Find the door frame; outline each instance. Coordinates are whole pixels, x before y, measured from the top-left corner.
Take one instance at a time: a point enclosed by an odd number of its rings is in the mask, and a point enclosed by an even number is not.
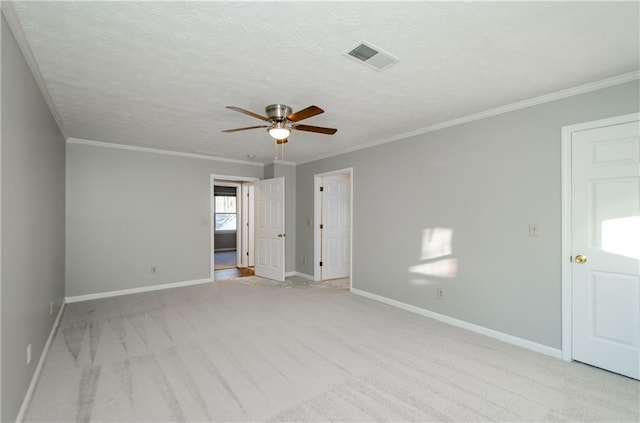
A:
[[[251,182],[242,182],[240,189],[242,198],[241,201],[241,222],[242,228],[248,228],[241,232],[241,240],[240,244],[242,248],[241,255],[238,256],[238,267],[253,267],[255,259],[255,250],[253,254],[247,255],[252,248],[254,248],[254,238],[255,233],[254,222],[255,217],[254,212],[255,207],[254,206],[254,184]]]
[[[565,126],[561,130],[561,165],[562,187],[562,217],[561,230],[562,234],[561,247],[561,271],[562,337],[562,359],[566,361],[572,361],[572,268],[571,219],[572,211],[571,206],[572,194],[571,189],[572,155],[571,148],[572,134],[576,132],[621,124],[640,119],[640,113],[632,113],[625,115]]]
[[[210,271],[210,278],[215,281],[215,245],[214,241],[215,231],[215,222],[213,217],[215,210],[214,186],[232,183],[236,186],[243,182],[251,182],[259,180],[259,178],[242,176],[236,176],[212,174],[210,175],[209,198],[209,218],[208,216],[210,233],[209,239],[210,247],[210,257],[209,261]],[[241,236],[238,230],[237,239]]]
[[[350,261],[349,277],[350,283],[350,290],[352,289],[353,273],[353,193],[354,186],[353,175],[353,167],[346,168],[314,175],[314,268],[313,281],[321,281],[321,266],[319,265],[321,256],[321,232],[320,227],[322,211],[322,197],[320,193],[320,187],[322,183],[322,179],[325,177],[345,174],[349,174],[350,192],[350,243],[349,247]]]

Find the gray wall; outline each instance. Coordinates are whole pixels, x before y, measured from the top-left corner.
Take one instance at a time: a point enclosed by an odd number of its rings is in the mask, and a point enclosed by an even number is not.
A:
[[[285,232],[286,236],[285,247],[285,272],[294,272],[296,269],[296,216],[296,166],[282,163],[273,163],[264,167],[264,179],[281,177],[285,177]]]
[[[202,159],[67,143],[67,261],[66,296],[72,296],[209,278],[211,266],[210,243],[210,174],[262,178],[264,167]],[[151,266],[157,266],[157,273],[151,273]]]
[[[313,219],[313,174],[353,167],[353,284],[356,288],[555,348],[561,347],[561,126],[639,111],[639,82],[624,84],[457,126],[395,142],[297,166],[297,270],[313,275],[313,259],[302,265],[302,258],[313,258],[313,228],[305,225],[306,219]],[[436,227],[453,228],[453,256],[459,261],[456,278],[429,277],[427,283],[417,284],[411,281],[418,278],[407,270],[420,262],[422,230]],[[540,224],[540,237],[528,237],[528,223]],[[445,288],[446,300],[436,300],[437,287]]]
[[[2,36],[1,53],[2,72],[1,187],[1,235],[2,239],[1,272],[2,315],[1,326],[2,422],[15,420],[64,296],[65,202],[65,147],[63,138],[56,125],[10,30],[2,14],[1,25]],[[32,362],[26,365],[26,351],[28,343],[32,345]],[[55,302],[54,313],[50,315],[50,301]]]
[[[216,233],[214,236],[214,241],[215,251],[231,251],[237,249],[237,231],[222,233]]]

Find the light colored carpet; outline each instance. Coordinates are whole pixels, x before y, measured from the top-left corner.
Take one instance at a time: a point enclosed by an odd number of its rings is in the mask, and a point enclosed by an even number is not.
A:
[[[70,304],[65,311],[26,416],[26,421],[492,421],[639,421],[639,382],[587,366],[554,359],[353,295],[342,289],[319,289],[319,285],[296,280],[281,284],[256,277]]]
[[[350,290],[350,279],[348,278],[333,279],[325,281],[315,281],[299,276],[295,276],[287,277],[284,282],[266,279],[256,276],[249,277],[245,277],[233,278],[240,283],[248,285],[261,284],[275,287],[288,288],[296,288],[300,289],[315,288],[329,289],[346,290]]]

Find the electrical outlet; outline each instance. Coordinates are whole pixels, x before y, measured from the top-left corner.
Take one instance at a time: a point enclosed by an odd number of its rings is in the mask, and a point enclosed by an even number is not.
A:
[[[437,288],[436,291],[436,296],[438,300],[444,300],[445,298],[445,294],[444,289],[440,288]]]
[[[157,273],[158,269],[157,266],[152,266],[150,270],[151,273],[153,274]]]
[[[31,355],[32,357],[31,351],[32,347],[31,344],[28,344],[27,349],[27,365],[30,364],[31,360]]]
[[[50,316],[54,315],[53,314],[54,305],[54,301],[51,301],[50,304]]]

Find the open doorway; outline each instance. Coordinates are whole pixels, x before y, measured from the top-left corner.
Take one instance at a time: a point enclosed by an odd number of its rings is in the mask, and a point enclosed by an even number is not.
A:
[[[241,238],[241,229],[238,227],[241,220],[239,212],[240,210],[240,184],[229,182],[218,182],[214,187],[214,211],[213,215],[214,237],[214,270],[219,270],[232,269],[237,267],[238,257],[238,238]]]
[[[211,238],[211,277],[215,280],[222,280],[253,275],[254,258],[253,233],[253,182],[257,178],[212,175],[210,188]]]
[[[315,175],[314,180],[314,262],[314,281],[349,278],[349,286],[351,286],[352,228],[352,214],[353,170],[349,168]]]

